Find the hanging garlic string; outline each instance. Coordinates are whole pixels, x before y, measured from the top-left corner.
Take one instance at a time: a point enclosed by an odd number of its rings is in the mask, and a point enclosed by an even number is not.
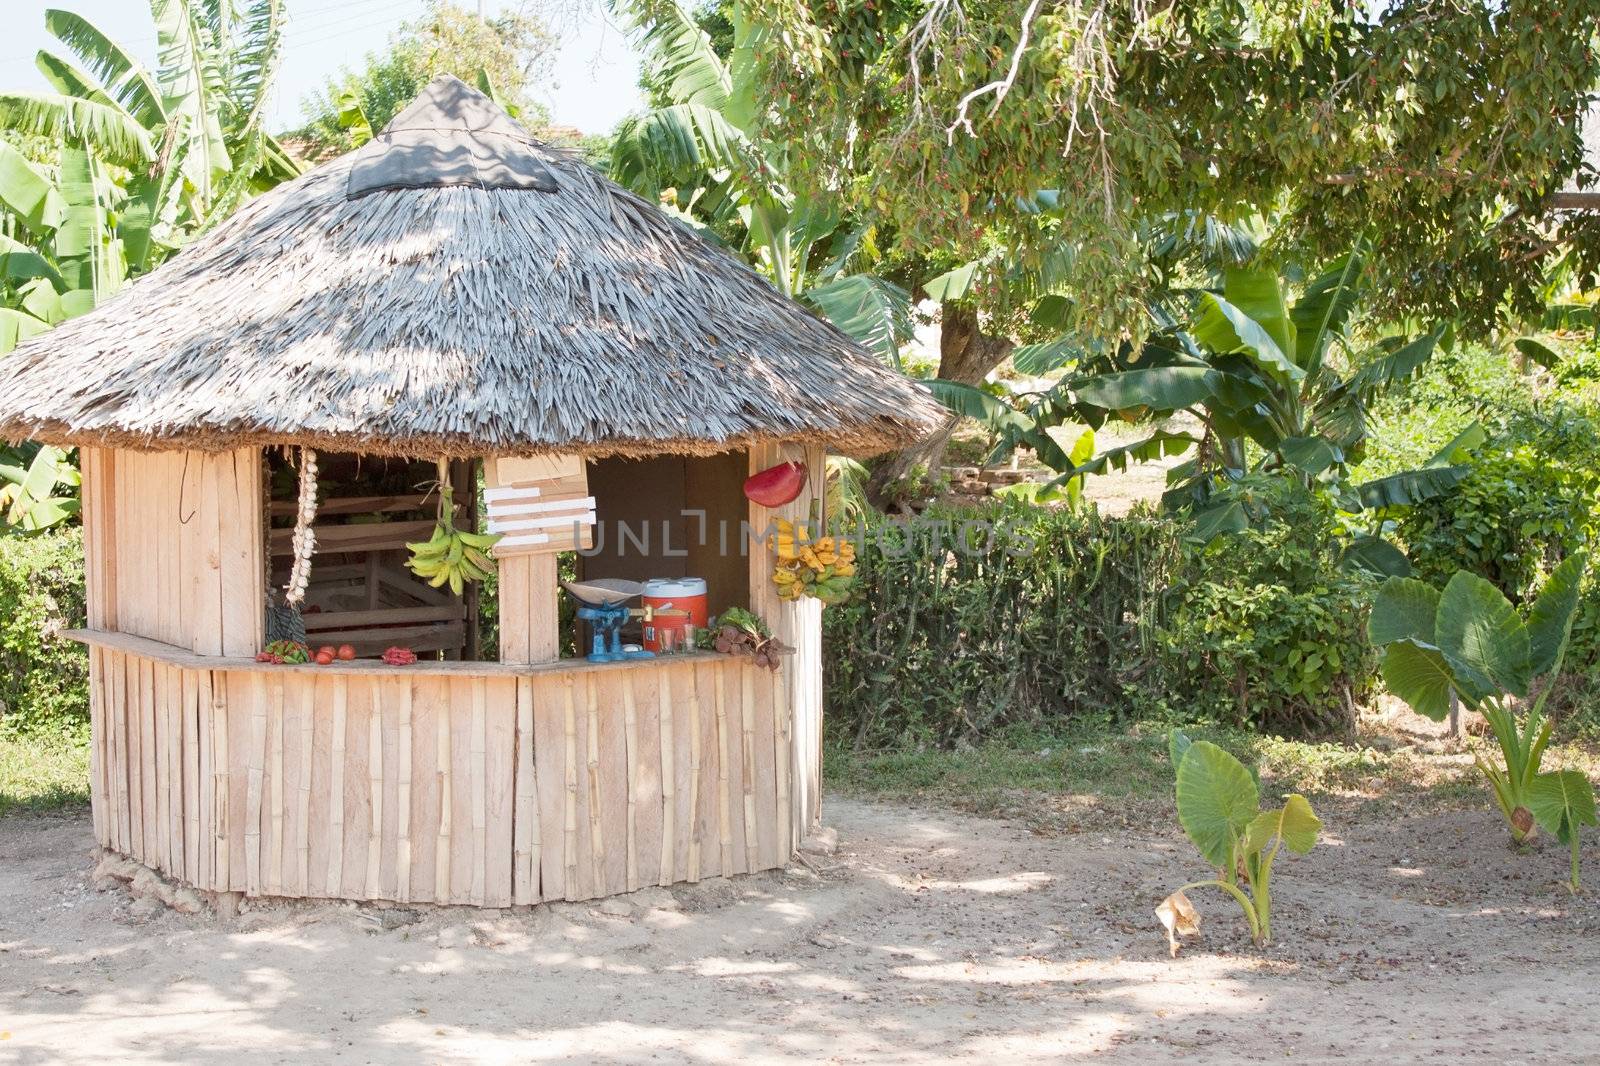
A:
[[[315,450],[300,447],[299,494],[296,524],[292,540],[294,556],[292,569],[285,590],[285,604],[296,608],[304,599],[307,590],[312,558],[315,550],[316,540],[313,524],[316,516],[317,498],[317,462]]]

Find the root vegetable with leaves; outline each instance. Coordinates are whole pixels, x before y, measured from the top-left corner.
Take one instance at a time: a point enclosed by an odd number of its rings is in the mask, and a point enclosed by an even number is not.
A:
[[[768,626],[760,617],[745,609],[734,607],[722,612],[710,632],[710,646],[719,653],[752,658],[753,664],[775,671],[779,669],[779,656],[795,653],[794,649],[773,637]]]
[[[1181,935],[1198,935],[1200,917],[1185,893],[1194,888],[1213,887],[1230,894],[1240,906],[1257,947],[1271,941],[1271,880],[1276,859],[1284,846],[1296,854],[1307,854],[1315,845],[1322,824],[1303,795],[1290,794],[1280,808],[1260,811],[1259,787],[1254,774],[1232,755],[1211,742],[1193,741],[1174,729],[1168,745],[1177,774],[1177,803],[1180,822],[1193,843],[1218,872],[1217,877],[1185,884],[1162,901],[1156,912],[1167,931],[1171,955],[1178,954]]]
[[[1596,823],[1592,784],[1578,772],[1546,773],[1540,769],[1553,724],[1543,713],[1567,653],[1587,560],[1582,553],[1569,557],[1552,574],[1525,617],[1486,579],[1465,571],[1456,572],[1442,592],[1419,580],[1391,577],[1380,589],[1369,620],[1369,638],[1382,649],[1381,675],[1390,690],[1419,713],[1439,722],[1448,716],[1452,695],[1486,718],[1500,750],[1504,765],[1494,766],[1478,751],[1473,761],[1489,783],[1515,843],[1527,842],[1541,825],[1574,850],[1571,887],[1578,888],[1576,854],[1579,826]],[[1518,708],[1536,682],[1541,682],[1537,696],[1518,722]]]

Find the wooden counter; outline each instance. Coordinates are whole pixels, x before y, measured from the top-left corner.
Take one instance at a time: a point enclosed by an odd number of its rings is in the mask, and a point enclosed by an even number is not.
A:
[[[791,807],[791,715],[784,676],[714,652],[595,665],[582,660],[535,665],[431,661],[398,668],[366,660],[329,666],[261,664],[240,656],[213,656],[128,634],[79,630],[68,635],[90,646],[94,823],[99,842],[204,890],[267,896],[373,899],[497,906],[592,898],[644,887],[783,866],[797,843]]]

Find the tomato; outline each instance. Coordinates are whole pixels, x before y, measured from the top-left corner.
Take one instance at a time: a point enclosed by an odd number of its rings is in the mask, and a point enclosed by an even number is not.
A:
[[[318,665],[330,665],[334,660],[334,655],[331,649],[323,649],[317,653],[315,660]]]
[[[318,648],[317,654],[319,657],[324,654],[331,656],[335,656],[337,652],[334,646],[329,645],[325,645]]]
[[[343,661],[353,661],[356,657],[356,652],[352,645],[348,644],[344,644],[339,646],[336,652],[337,658]]]

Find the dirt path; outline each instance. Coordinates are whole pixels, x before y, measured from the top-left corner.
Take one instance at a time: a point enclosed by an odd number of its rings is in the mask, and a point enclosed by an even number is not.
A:
[[[1204,941],[1170,961],[1150,909],[1166,890],[1201,872],[1187,843],[1164,826],[1044,838],[1007,823],[831,797],[826,813],[841,837],[838,854],[810,869],[642,893],[625,904],[560,905],[527,913],[382,911],[327,905],[245,912],[228,927],[207,916],[184,917],[91,885],[87,815],[0,819],[0,1062],[264,1062],[1041,1062],[1083,1055],[1104,1062],[1593,1062],[1600,1058],[1592,1001],[1600,981],[1600,907],[1593,896],[1572,901],[1557,882],[1565,866],[1553,846],[1519,859],[1490,814],[1472,811],[1346,826],[1330,816],[1327,841],[1310,856],[1279,862],[1277,948],[1253,952],[1221,899],[1195,895],[1207,921]],[[1585,876],[1600,887],[1600,861]]]

